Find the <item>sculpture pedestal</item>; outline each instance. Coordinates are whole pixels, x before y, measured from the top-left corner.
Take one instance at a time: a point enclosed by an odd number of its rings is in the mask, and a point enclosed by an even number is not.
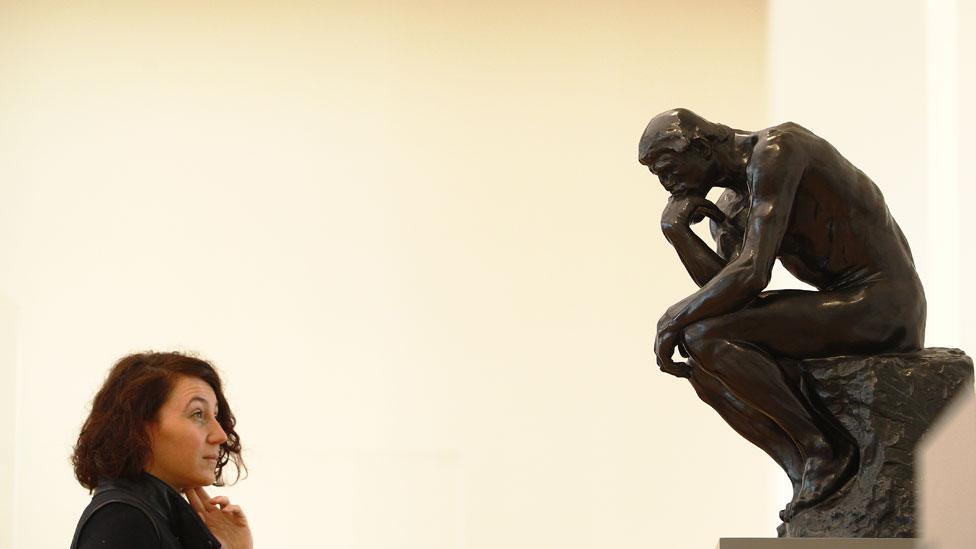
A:
[[[813,380],[816,393],[827,408],[856,440],[860,449],[860,463],[857,475],[834,495],[815,506],[802,511],[778,529],[783,538],[902,538],[915,536],[915,487],[914,478],[915,448],[923,433],[956,393],[965,388],[971,392],[972,360],[958,349],[930,348],[913,353],[882,355],[865,357],[849,356],[801,361],[801,365]]]
[[[920,549],[950,549],[976,546],[976,464],[976,400],[971,390],[964,390],[926,435],[918,450],[919,456],[917,468],[919,488]]]
[[[915,540],[903,538],[870,539],[860,538],[819,538],[791,539],[761,538],[721,538],[715,549],[915,549]]]

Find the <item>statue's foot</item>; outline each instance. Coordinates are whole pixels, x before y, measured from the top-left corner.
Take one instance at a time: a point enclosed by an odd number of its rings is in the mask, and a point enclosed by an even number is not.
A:
[[[662,372],[667,373],[680,378],[690,378],[692,374],[692,369],[688,364],[681,362],[677,362],[667,365],[661,366],[660,368]]]
[[[846,484],[856,474],[857,458],[856,447],[844,441],[842,448],[835,448],[835,457],[830,459],[819,457],[811,457],[806,460],[801,485],[793,499],[780,514],[780,518],[784,521],[788,521],[800,511],[813,506],[829,497]]]
[[[799,494],[801,483],[801,479],[796,479],[792,476],[790,476],[790,480],[793,488],[792,493],[793,493],[791,502],[796,499]],[[786,522],[786,509],[784,509],[779,511],[779,517],[782,521]],[[789,505],[786,506],[789,507]]]

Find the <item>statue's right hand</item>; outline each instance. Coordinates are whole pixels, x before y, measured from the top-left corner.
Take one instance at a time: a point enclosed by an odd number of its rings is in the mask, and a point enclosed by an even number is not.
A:
[[[673,230],[686,228],[701,221],[706,217],[714,220],[718,223],[722,223],[725,219],[725,215],[718,207],[703,196],[693,195],[671,195],[661,217],[662,230],[666,233]]]
[[[664,328],[659,330],[655,339],[655,353],[658,365],[661,371],[680,378],[690,378],[691,374],[691,367],[686,363],[673,361],[672,355],[676,347],[683,347],[680,343],[676,330]]]

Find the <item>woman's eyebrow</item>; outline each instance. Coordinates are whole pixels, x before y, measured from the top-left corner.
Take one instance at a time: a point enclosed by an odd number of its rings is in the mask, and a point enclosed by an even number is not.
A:
[[[205,407],[209,407],[210,403],[204,398],[200,396],[193,396],[190,400],[186,405],[184,409],[188,409],[194,402],[198,402],[202,403]]]

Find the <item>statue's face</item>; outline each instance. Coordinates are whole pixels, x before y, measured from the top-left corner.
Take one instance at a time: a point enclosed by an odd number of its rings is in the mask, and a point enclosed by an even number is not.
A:
[[[681,153],[667,149],[654,157],[647,165],[651,172],[657,175],[663,187],[670,193],[674,195],[686,195],[691,194],[704,196],[713,185],[714,163],[710,154],[697,147],[689,147]]]

